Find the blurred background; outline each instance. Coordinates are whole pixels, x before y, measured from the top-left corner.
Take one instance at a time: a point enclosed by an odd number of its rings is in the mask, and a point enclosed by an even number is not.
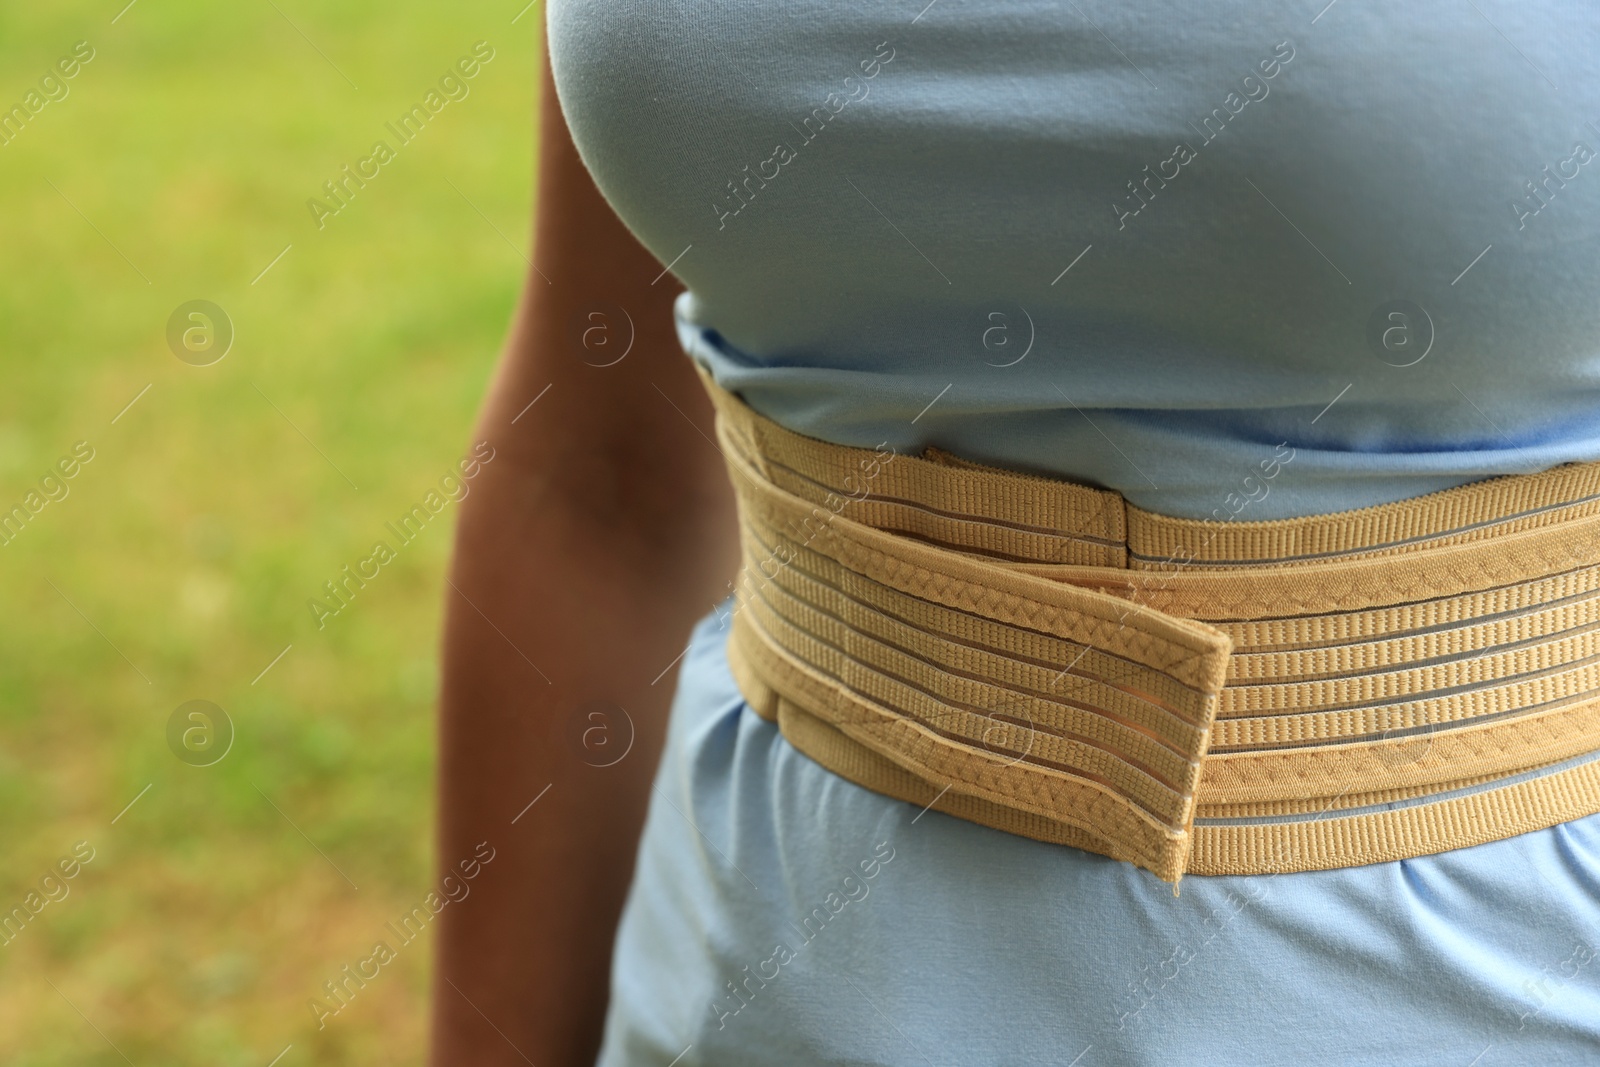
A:
[[[433,712],[441,590],[456,506],[439,486],[461,458],[527,266],[536,68],[544,5],[492,2],[68,0],[0,8],[0,360],[0,1062],[9,1065],[186,1065],[421,1064],[431,938],[404,943],[388,932],[432,887]],[[446,503],[408,544],[387,529],[433,489]],[[362,986],[343,980],[383,939],[396,953]],[[396,551],[363,586],[345,579],[379,540]],[[330,998],[330,980],[354,992]]]

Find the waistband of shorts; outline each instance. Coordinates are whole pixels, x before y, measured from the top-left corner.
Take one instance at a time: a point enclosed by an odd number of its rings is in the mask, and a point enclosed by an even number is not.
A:
[[[717,435],[738,499],[744,555],[728,659],[747,702],[811,758],[863,787],[987,826],[1127,860],[1175,883],[1184,874],[1254,874],[1324,869],[1408,858],[1508,837],[1600,811],[1600,602],[1600,462],[1493,479],[1405,501],[1332,515],[1260,522],[1178,520],[1139,509],[1111,491],[979,465],[931,448],[919,456],[836,445],[784,430],[700,371],[717,411]]]

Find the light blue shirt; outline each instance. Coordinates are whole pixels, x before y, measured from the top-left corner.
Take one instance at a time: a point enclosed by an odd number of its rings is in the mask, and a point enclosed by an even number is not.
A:
[[[1061,475],[1122,491],[1135,504],[1168,514],[1207,518],[1283,440],[1297,449],[1294,463],[1242,520],[1338,510],[1410,497],[1486,476],[1600,458],[1600,130],[1600,7],[1575,0],[1436,0],[1396,4],[1327,1],[1023,0],[788,0],[782,4],[554,0],[549,19],[558,89],[580,151],[620,216],[690,289],[679,315],[688,349],[759,410],[802,432],[846,443],[912,451],[930,443],[975,460]]]
[[[1339,511],[1600,455],[1600,69],[1600,8],[1564,0],[1216,2],[1069,0],[788,0],[781,4],[552,0],[548,18],[557,90],[580,152],[620,217],[689,288],[676,307],[683,347],[756,408],[803,434],[906,452],[933,444],[970,459],[1099,484],[1163,514],[1245,521]],[[744,708],[726,672],[722,634],[709,619],[684,659],[671,733],[617,951],[604,1063],[1074,1063],[1446,1063],[1579,1062],[1600,1059],[1600,819],[1414,861],[1268,878],[1187,878],[1181,895],[1126,864],[993,831],[870,794],[820,769]],[[1293,453],[1265,482],[1263,462]]]

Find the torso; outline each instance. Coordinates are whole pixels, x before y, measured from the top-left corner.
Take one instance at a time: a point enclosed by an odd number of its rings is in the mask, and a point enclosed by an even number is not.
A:
[[[1600,457],[1596,286],[1600,281],[1600,134],[1589,121],[1600,114],[1600,9],[1574,3],[1353,5],[1212,4],[920,1],[890,4],[557,3],[550,10],[555,75],[579,149],[620,216],[691,289],[680,308],[690,350],[759,409],[802,432],[852,444],[939,445],[960,455],[1113,487],[1151,510],[1208,517],[1258,459],[1286,441],[1298,454],[1274,492],[1238,519],[1327,511],[1415,495],[1481,476]]]

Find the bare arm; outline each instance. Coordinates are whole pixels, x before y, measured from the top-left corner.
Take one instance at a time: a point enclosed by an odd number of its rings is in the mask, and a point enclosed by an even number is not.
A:
[[[438,857],[441,874],[453,872],[484,841],[496,852],[471,882],[468,898],[444,908],[437,921],[431,1060],[436,1067],[533,1063],[545,1067],[593,1063],[606,1004],[611,947],[659,754],[675,672],[651,683],[682,650],[692,623],[722,597],[736,565],[732,503],[718,453],[702,435],[712,427],[709,406],[671,330],[670,305],[677,288],[629,234],[596,191],[570,140],[546,65],[542,91],[535,255],[540,272],[530,274],[515,326],[474,437],[496,449],[463,504],[446,600],[440,733]],[[600,769],[571,741],[574,711],[592,700],[610,700],[626,709],[637,731],[632,750],[619,764]],[[638,331],[632,352],[614,367],[588,366],[572,337],[572,324],[602,302],[626,309]],[[621,342],[626,324],[611,321],[612,337]],[[549,792],[511,824],[548,783]]]

